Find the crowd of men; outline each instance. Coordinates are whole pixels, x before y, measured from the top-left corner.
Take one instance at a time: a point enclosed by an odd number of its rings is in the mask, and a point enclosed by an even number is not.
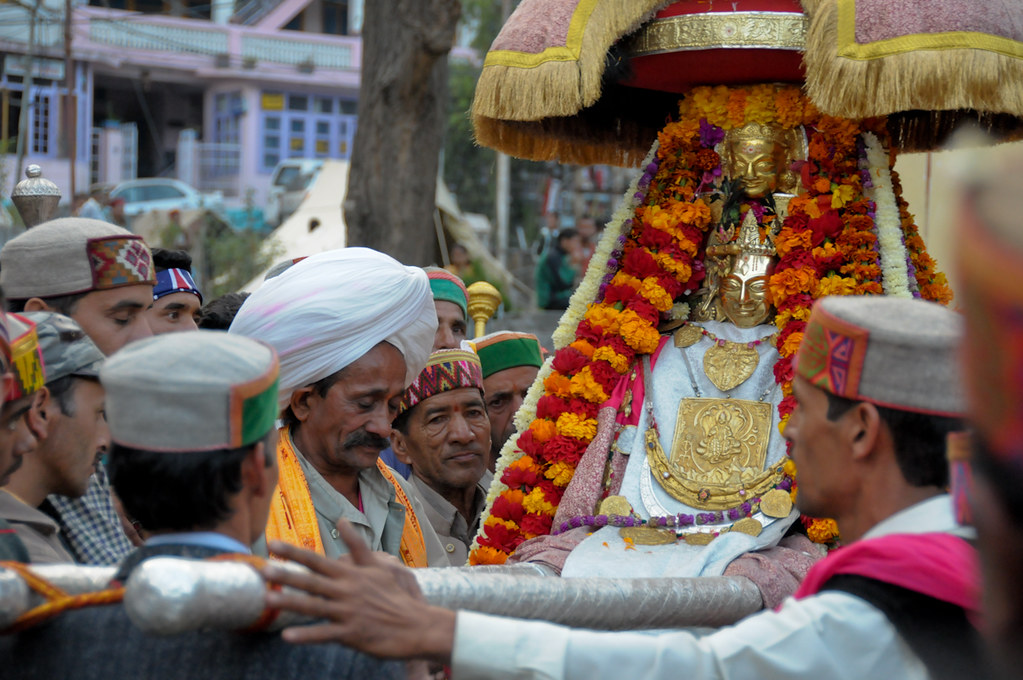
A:
[[[381,658],[426,659],[451,668],[455,677],[621,678],[984,677],[990,660],[976,641],[980,615],[972,531],[956,523],[947,491],[946,436],[963,429],[967,406],[959,370],[963,325],[959,314],[921,299],[825,298],[816,303],[794,365],[797,408],[784,432],[798,468],[799,510],[836,519],[846,546],[814,566],[793,599],[711,635],[600,633],[442,609],[425,602],[405,568],[463,566],[479,523],[498,453],[515,430],[513,417],[543,362],[536,336],[501,331],[466,343],[467,292],[460,279],[445,270],[409,267],[368,248],[349,248],[320,253],[280,268],[247,298],[213,301],[209,314],[181,255],[150,250],[140,237],[100,220],[64,217],[32,228],[0,249],[0,282],[7,300],[0,330],[3,405],[0,411],[0,560],[115,565],[122,584],[139,564],[155,555],[194,558],[253,553],[295,560],[310,569],[302,574],[267,563],[264,576],[292,589],[268,591],[267,606],[325,620],[284,630],[279,644],[336,642]],[[1002,257],[1001,279],[991,280],[978,265],[971,280],[971,375],[990,410],[979,419],[982,500],[976,504],[990,602],[985,627],[1011,670],[1023,626],[1019,514],[1023,453],[1018,435],[1023,402],[1019,357],[1023,341],[1023,246],[1000,199],[1014,193],[989,190],[977,198],[983,213],[972,242],[988,248],[975,259]],[[993,324],[1002,352],[983,351]]]

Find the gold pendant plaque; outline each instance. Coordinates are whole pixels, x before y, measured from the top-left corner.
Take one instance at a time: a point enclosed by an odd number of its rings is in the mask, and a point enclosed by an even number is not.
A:
[[[765,493],[778,483],[782,475],[781,465],[764,469],[769,441],[773,407],[770,403],[731,399],[687,398],[680,403],[670,457],[666,456],[653,427],[647,430],[644,445],[653,476],[667,493],[691,507],[703,510],[722,510],[731,508]]]
[[[704,546],[710,544],[716,537],[713,533],[698,532],[686,534],[684,538],[686,542],[691,545],[699,545]]]
[[[764,515],[774,518],[783,518],[788,516],[792,508],[792,502],[790,493],[780,489],[775,489],[763,495],[760,504],[760,508]]]
[[[731,530],[737,532],[744,533],[754,537],[759,536],[764,526],[757,520],[751,517],[747,517],[737,521],[732,525]]]
[[[753,375],[759,363],[759,353],[755,347],[749,347],[745,344],[726,341],[723,345],[716,343],[705,352],[703,361],[704,371],[710,381],[722,392],[728,392],[743,383]]]
[[[681,348],[687,348],[699,342],[703,335],[703,331],[700,327],[690,324],[686,324],[673,332],[673,342],[676,347]]]
[[[658,545],[673,544],[677,541],[677,537],[673,531],[665,529],[660,529],[642,526],[640,527],[623,527],[619,529],[619,535],[624,539],[629,539],[636,545]]]
[[[599,505],[598,514],[609,516],[620,516],[629,517],[632,513],[632,507],[628,500],[623,496],[619,495],[612,495],[602,500]]]

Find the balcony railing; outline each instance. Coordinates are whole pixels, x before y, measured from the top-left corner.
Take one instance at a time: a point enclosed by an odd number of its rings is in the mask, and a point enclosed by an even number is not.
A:
[[[86,6],[73,9],[73,48],[78,58],[100,58],[107,61],[190,69],[234,68],[252,70],[258,65],[358,73],[360,65],[361,40],[357,37],[303,33],[232,24],[223,25],[204,20],[172,17]],[[19,5],[0,4],[0,44],[29,44],[29,10]],[[63,18],[49,15],[37,17],[35,42],[40,53],[63,46]]]

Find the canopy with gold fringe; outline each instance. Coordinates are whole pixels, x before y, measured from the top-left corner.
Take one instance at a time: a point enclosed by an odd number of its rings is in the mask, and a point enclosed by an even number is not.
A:
[[[716,4],[698,0],[523,0],[495,41],[486,58],[472,110],[478,143],[522,158],[584,164],[638,165],[676,103],[676,95],[694,86],[770,82],[805,83],[809,97],[823,112],[853,118],[886,115],[894,147],[903,151],[927,150],[941,145],[962,121],[971,120],[998,139],[1023,137],[1023,88],[1010,85],[1023,80],[1023,23],[1006,0],[977,3],[972,0],[802,0],[739,0]]]

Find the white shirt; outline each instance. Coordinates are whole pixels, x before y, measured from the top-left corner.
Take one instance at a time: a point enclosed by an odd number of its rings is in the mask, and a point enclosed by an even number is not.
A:
[[[833,680],[860,678],[898,678],[904,680],[926,680],[930,675],[882,612],[860,598],[837,591],[828,591],[799,600],[787,599],[779,611],[764,611],[702,638],[686,632],[651,634],[632,632],[597,632],[572,629],[543,622],[522,621],[458,611],[453,659],[453,677],[457,680],[473,678],[530,678],[584,680],[635,678],[685,680],[720,679],[791,680],[795,678],[826,678]],[[941,532],[958,533],[949,497],[943,494],[903,510],[873,527],[863,538],[873,538],[889,534]]]

